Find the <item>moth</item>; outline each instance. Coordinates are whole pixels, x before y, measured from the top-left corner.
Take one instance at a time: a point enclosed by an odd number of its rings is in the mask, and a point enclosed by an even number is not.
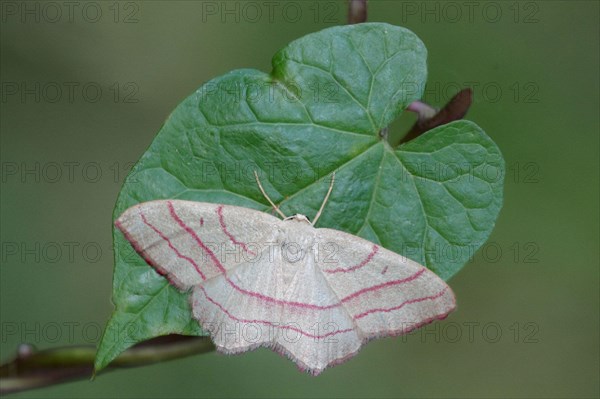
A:
[[[314,227],[318,220],[333,189],[334,175],[325,198],[312,223],[305,215],[285,216],[267,195],[255,171],[256,180],[261,191],[283,220],[261,211],[228,205],[178,200],[160,200],[141,203],[126,210],[115,223],[135,249],[149,264],[181,291],[189,292],[193,316],[210,335],[218,350],[227,354],[240,353],[260,347],[267,347],[287,356],[302,369],[314,375],[355,355],[364,343],[372,339],[403,334],[435,320],[445,318],[455,307],[455,297],[450,287],[434,273],[418,263],[364,239],[338,230]]]

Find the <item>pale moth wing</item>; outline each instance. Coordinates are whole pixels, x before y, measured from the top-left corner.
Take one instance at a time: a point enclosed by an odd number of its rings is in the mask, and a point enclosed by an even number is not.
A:
[[[239,353],[261,346],[269,347],[286,355],[302,369],[316,375],[327,367],[344,361],[357,353],[362,344],[373,338],[405,333],[419,326],[444,317],[455,308],[455,299],[450,287],[432,272],[415,262],[363,239],[337,230],[315,228],[305,219],[293,217],[288,220],[281,220],[263,212],[234,206],[178,200],[161,200],[139,204],[126,210],[115,223],[144,259],[181,291],[191,290],[192,315],[210,335],[218,350],[227,353]]]
[[[317,241],[328,243],[329,253],[319,257],[319,266],[329,286],[351,317],[363,340],[407,333],[414,329],[438,319],[443,319],[454,309],[456,304],[454,295],[450,287],[434,273],[420,264],[371,242],[337,230],[322,228],[317,230]]]
[[[256,258],[260,249],[252,246],[253,243],[269,242],[274,232],[272,227],[281,221],[266,213],[240,207],[234,207],[211,203],[175,200],[156,200],[139,204],[129,208],[119,217],[115,223],[138,253],[161,274],[166,276],[172,284],[181,290],[187,290],[232,268],[248,259]],[[233,220],[228,213],[235,213]],[[221,262],[223,256],[227,257],[225,262]]]

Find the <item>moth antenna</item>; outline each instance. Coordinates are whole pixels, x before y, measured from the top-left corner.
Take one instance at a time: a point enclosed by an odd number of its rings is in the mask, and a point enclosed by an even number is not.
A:
[[[321,206],[319,210],[315,216],[314,220],[312,223],[313,227],[316,224],[327,202],[332,191],[335,180],[335,172],[333,172],[332,175],[330,185],[327,193]]]
[[[257,173],[254,169],[254,173],[256,181],[260,190],[263,195],[268,201],[279,215],[283,218],[285,219],[287,217],[280,210],[273,202],[266,193],[262,186]]]

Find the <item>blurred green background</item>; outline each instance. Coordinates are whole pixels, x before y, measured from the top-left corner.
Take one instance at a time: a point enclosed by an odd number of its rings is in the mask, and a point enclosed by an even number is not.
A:
[[[95,379],[21,393],[13,397],[458,397],[599,397],[599,40],[599,3],[595,1],[473,2],[369,1],[369,20],[404,26],[418,34],[429,50],[429,82],[425,100],[441,107],[461,87],[474,86],[474,103],[467,117],[482,126],[501,148],[507,164],[504,206],[490,241],[450,283],[458,299],[459,309],[446,320],[404,337],[379,340],[369,343],[356,358],[315,378],[298,372],[293,363],[264,348],[235,358],[213,353],[135,369],[112,372]],[[232,69],[249,67],[269,71],[272,54],[295,38],[346,21],[345,1],[275,1],[272,16],[264,2],[196,2],[190,1],[74,2],[71,10],[63,2],[5,2],[1,3],[1,164],[1,360],[10,359],[20,341],[32,342],[39,348],[96,342],[113,308],[110,301],[112,272],[111,213],[121,183],[130,165],[139,158],[173,108],[203,83]],[[415,116],[405,115],[391,127],[397,136],[409,128]]]

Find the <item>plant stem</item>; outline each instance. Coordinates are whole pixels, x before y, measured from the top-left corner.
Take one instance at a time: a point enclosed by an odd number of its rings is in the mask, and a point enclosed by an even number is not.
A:
[[[445,107],[438,111],[426,103],[419,101],[415,101],[408,106],[406,110],[418,113],[418,119],[409,132],[400,140],[399,144],[407,142],[438,126],[457,120],[462,119],[466,114],[472,102],[472,90],[468,88],[462,90],[451,99]]]
[[[348,17],[348,24],[353,24],[366,22],[367,18],[367,0],[349,0]]]
[[[29,345],[20,345],[18,355],[11,361],[0,366],[0,394],[5,394],[28,390],[80,379],[93,378],[96,350],[95,346],[76,346],[37,351]],[[177,335],[169,335],[152,339],[139,344],[125,351],[119,356],[107,367],[106,371],[126,367],[135,367],[213,351],[214,346],[208,337],[193,337]]]

